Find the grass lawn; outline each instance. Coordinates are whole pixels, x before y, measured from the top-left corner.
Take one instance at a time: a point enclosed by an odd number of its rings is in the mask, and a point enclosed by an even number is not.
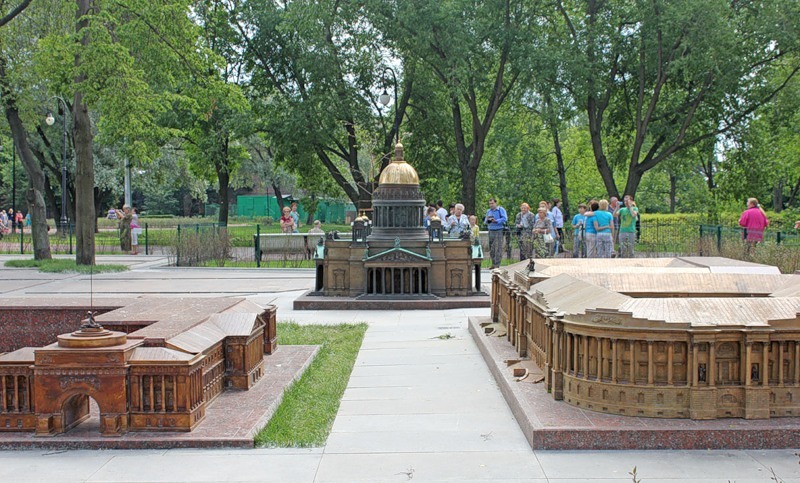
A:
[[[255,443],[260,446],[299,447],[323,446],[329,434],[368,324],[314,325],[300,325],[293,323],[278,323],[279,343],[283,345],[321,345],[320,351],[305,373],[286,393],[281,404],[267,425],[255,438]]]
[[[74,259],[52,259],[50,260],[12,260],[5,262],[5,266],[16,268],[38,268],[40,272],[55,273],[64,273],[71,272],[88,274],[92,273],[117,272],[127,271],[129,269],[126,265],[116,264],[101,264],[92,266],[82,265],[77,265]]]

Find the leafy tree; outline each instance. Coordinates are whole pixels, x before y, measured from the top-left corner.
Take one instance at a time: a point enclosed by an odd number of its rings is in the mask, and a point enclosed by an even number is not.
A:
[[[501,107],[512,93],[535,42],[535,3],[506,1],[493,2],[406,0],[400,1],[378,1],[370,3],[384,35],[397,45],[399,51],[420,61],[437,79],[441,90],[446,93],[456,157],[461,177],[461,199],[469,213],[476,211],[476,181],[490,131]]]
[[[398,122],[382,124],[389,129],[381,134],[381,123],[376,119],[378,86],[385,65],[381,56],[385,49],[380,41],[382,34],[364,16],[362,7],[357,3],[332,0],[284,2],[269,0],[243,0],[233,3],[239,32],[243,40],[249,68],[252,72],[250,92],[257,100],[254,105],[275,150],[296,166],[296,171],[307,173],[322,169],[327,170],[349,199],[362,208],[369,206],[375,178],[390,160],[387,156],[382,158],[380,170],[365,169],[360,156],[359,129],[376,138],[393,139]],[[397,118],[402,119],[411,93],[411,78],[400,76],[402,86],[397,108]]]
[[[623,192],[635,194],[645,173],[677,153],[728,132],[748,119],[757,109],[770,101],[800,69],[800,62],[789,55],[797,49],[798,6],[795,2],[771,1],[757,3],[697,0],[630,2],[619,0],[590,0],[586,2],[558,0],[556,5],[561,17],[548,40],[552,51],[560,60],[560,86],[570,93],[576,105],[586,112],[595,160],[608,193],[618,195],[617,174],[628,176]],[[775,83],[762,82],[777,68],[783,69],[783,76]]]
[[[44,173],[36,161],[28,141],[29,134],[19,108],[20,101],[19,96],[21,89],[17,89],[17,83],[23,75],[24,69],[14,70],[12,60],[24,58],[23,52],[30,53],[30,37],[19,34],[26,26],[20,27],[19,22],[8,24],[20,15],[31,4],[30,0],[23,0],[0,18],[0,81],[0,97],[11,132],[15,146],[28,179],[28,189],[25,193],[25,198],[28,205],[28,212],[31,216],[31,228],[35,260],[51,259],[51,254],[48,236],[44,194],[46,183]],[[10,41],[17,41],[19,45],[9,48]]]
[[[204,179],[217,182],[220,205],[218,222],[227,225],[230,203],[229,188],[232,177],[240,165],[249,156],[243,141],[253,132],[250,106],[240,87],[245,75],[240,38],[232,23],[231,15],[220,0],[204,0],[194,4],[195,18],[200,27],[202,43],[216,58],[205,70],[205,75],[198,77],[186,92],[194,99],[190,109],[182,112],[183,136],[186,154],[189,158],[192,172]]]
[[[766,204],[771,204],[775,211],[779,212],[786,207],[797,206],[800,201],[800,79],[795,77],[787,85],[785,89],[778,93],[774,101],[760,111],[748,122],[731,132],[724,145],[728,147],[719,166],[723,171],[718,178],[726,199],[739,201],[754,196]],[[780,81],[785,71],[769,80],[773,82]]]
[[[159,147],[169,139],[181,133],[169,121],[173,116],[171,109],[193,103],[189,94],[191,80],[206,78],[214,69],[217,58],[199,42],[199,27],[190,17],[191,10],[188,0],[171,0],[163,2],[152,2],[145,0],[78,0],[76,33],[52,33],[40,42],[37,69],[51,91],[72,96],[73,129],[76,157],[76,188],[77,262],[83,264],[94,263],[93,235],[95,220],[94,212],[93,147],[95,141],[116,148],[119,156],[138,165],[146,164],[159,155]],[[100,113],[95,126],[91,123],[90,108]],[[210,97],[204,112],[208,113],[215,97]]]

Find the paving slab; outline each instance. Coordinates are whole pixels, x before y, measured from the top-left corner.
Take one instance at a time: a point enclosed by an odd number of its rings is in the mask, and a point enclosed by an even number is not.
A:
[[[745,452],[739,451],[714,450],[697,452],[691,451],[601,451],[586,453],[582,451],[570,451],[537,451],[536,455],[548,479],[567,479],[618,478],[627,476],[631,480],[628,474],[636,465],[638,477],[645,481],[655,478],[684,480],[689,479],[701,479],[705,474],[729,480],[770,478],[769,469]]]
[[[278,482],[299,481],[313,481],[319,462],[319,455],[302,455],[260,454],[254,453],[244,454],[217,453],[210,451],[202,454],[173,454],[150,458],[147,465],[140,466],[141,460],[137,455],[116,456],[94,472],[86,481],[93,482],[137,482],[141,481],[158,482],[193,481],[200,482],[249,481]]]
[[[535,460],[516,453],[503,451],[497,452],[488,451],[480,453],[466,452],[445,452],[427,453],[423,452],[396,454],[327,454],[321,463],[315,482],[364,482],[440,481],[445,482],[484,481],[508,481],[545,482],[544,474]]]

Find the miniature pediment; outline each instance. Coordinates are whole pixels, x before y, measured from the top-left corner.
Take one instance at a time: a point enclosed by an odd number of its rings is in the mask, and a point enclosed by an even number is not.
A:
[[[369,263],[412,263],[429,262],[433,259],[428,256],[422,255],[398,246],[397,246],[371,256],[366,256],[363,261]]]

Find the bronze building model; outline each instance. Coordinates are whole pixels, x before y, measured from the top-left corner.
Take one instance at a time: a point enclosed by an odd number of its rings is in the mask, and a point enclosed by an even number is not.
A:
[[[544,372],[546,388],[554,398],[585,409],[621,415],[695,419],[740,418],[753,419],[800,415],[800,275],[781,275],[776,268],[714,257],[700,258],[605,260],[566,259],[536,260],[533,268],[524,263],[493,272],[492,319],[507,327],[507,337],[519,355],[535,361]]]

